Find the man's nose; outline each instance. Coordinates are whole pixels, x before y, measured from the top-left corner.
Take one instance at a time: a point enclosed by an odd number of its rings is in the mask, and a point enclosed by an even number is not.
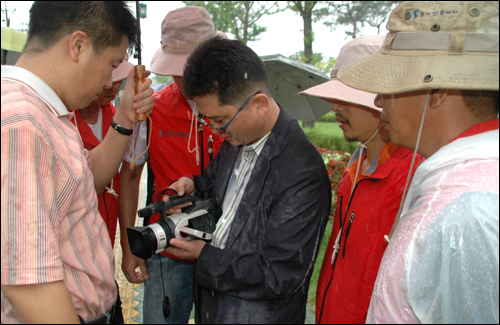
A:
[[[379,108],[383,108],[382,96],[381,94],[377,94],[374,100],[374,105]]]
[[[112,78],[110,75],[110,77],[107,81],[104,87],[104,89],[108,89],[112,87],[113,81],[112,83]]]
[[[340,104],[336,102],[335,101],[332,105],[332,111],[336,112],[340,112],[345,111],[345,106]]]

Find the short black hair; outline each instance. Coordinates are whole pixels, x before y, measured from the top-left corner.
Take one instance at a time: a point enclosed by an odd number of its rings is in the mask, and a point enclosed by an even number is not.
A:
[[[268,94],[268,85],[267,72],[261,59],[255,52],[240,41],[227,39],[217,36],[200,43],[187,60],[184,70],[183,77],[183,85],[186,96],[191,98],[214,94],[218,96],[220,105],[231,105],[236,106],[240,105],[247,97],[260,90]]]
[[[128,7],[125,1],[35,1],[30,10],[30,20],[29,24],[27,46],[34,38],[42,48],[36,47],[30,50],[38,52],[42,52],[50,48],[63,37],[77,30],[87,33],[92,43],[94,53],[99,54],[108,47],[115,47],[121,44],[123,36],[127,36],[129,44],[129,49],[136,47],[138,42],[137,29],[137,21],[133,14]]]
[[[476,116],[480,118],[485,118],[487,119],[495,115],[495,112],[498,116],[499,108],[499,91],[481,90],[461,90],[462,97],[467,108]]]

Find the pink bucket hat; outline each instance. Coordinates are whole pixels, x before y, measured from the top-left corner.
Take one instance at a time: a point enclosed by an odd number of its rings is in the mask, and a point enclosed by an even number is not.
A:
[[[160,75],[164,75],[183,76],[184,67],[188,57],[194,50],[198,44],[207,39],[219,35],[227,38],[224,33],[216,30],[210,15],[205,8],[197,6],[187,6],[182,8],[169,12],[164,19],[161,26],[162,34],[161,33],[162,44],[161,48],[157,50],[152,59],[151,64],[151,72]]]
[[[112,75],[112,81],[115,82],[125,79],[128,75],[130,71],[134,66],[132,63],[128,62],[128,55],[126,55],[123,60],[116,69],[113,70]]]
[[[330,74],[331,80],[303,91],[299,92],[299,95],[305,95],[317,97],[332,102],[335,100],[361,105],[379,111],[383,110],[374,105],[375,94],[370,93],[349,87],[341,82],[337,79],[337,73],[340,68],[350,62],[376,52],[380,50],[386,35],[374,35],[372,36],[364,36],[358,37],[343,46],[340,52],[335,65]]]

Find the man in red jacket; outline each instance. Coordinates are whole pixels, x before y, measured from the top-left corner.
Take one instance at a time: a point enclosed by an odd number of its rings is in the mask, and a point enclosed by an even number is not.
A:
[[[112,77],[113,82],[111,88],[105,88],[95,101],[85,108],[74,111],[74,117],[71,121],[77,126],[83,142],[85,149],[91,150],[101,143],[108,130],[116,111],[116,109],[112,102],[118,94],[123,81],[134,66],[128,62],[126,57],[118,67],[113,70]],[[114,177],[102,193],[98,195],[98,209],[108,228],[112,246],[114,246],[117,226],[119,202],[118,197],[120,192],[119,187],[119,174],[118,170]]]
[[[341,50],[335,66],[331,72],[331,81],[311,88],[298,94],[318,97],[333,103],[332,110],[336,112],[339,125],[347,139],[361,143],[354,153],[343,175],[337,194],[337,204],[332,232],[325,255],[318,283],[316,302],[316,323],[365,323],[367,313],[373,288],[381,260],[387,245],[384,236],[390,233],[396,217],[413,155],[412,151],[395,145],[390,141],[389,132],[383,128],[380,118],[381,109],[374,105],[375,95],[346,86],[339,81],[336,76],[338,69],[349,62],[379,50],[385,37],[381,35],[359,37],[346,44]]]

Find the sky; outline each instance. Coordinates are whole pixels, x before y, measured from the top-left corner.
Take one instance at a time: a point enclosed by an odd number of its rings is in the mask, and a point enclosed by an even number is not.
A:
[[[246,44],[260,56],[264,55],[281,54],[287,57],[299,51],[303,51],[303,21],[299,14],[288,10],[274,15],[265,16],[258,21],[258,25],[267,27],[267,31],[260,35],[260,40]],[[160,46],[161,34],[161,24],[163,19],[169,11],[184,7],[182,1],[141,1],[147,5],[147,19],[141,19],[142,64],[148,69],[153,55]],[[333,31],[322,23],[313,23],[313,30],[315,34],[315,39],[313,46],[313,53],[322,53],[324,58],[337,57],[342,46],[352,39],[346,36],[343,28],[339,27]],[[1,1],[2,15],[2,26],[6,26],[4,9],[6,3],[10,20],[10,27],[17,29],[26,29],[29,21],[29,10],[33,1]],[[364,30],[365,34],[377,34],[377,29],[369,27]],[[135,14],[135,2],[129,2],[131,8]],[[137,65],[137,60],[132,58],[128,61]],[[385,26],[381,27],[381,33],[386,33]],[[228,38],[234,38],[228,32]],[[15,12],[10,11],[15,8]]]

